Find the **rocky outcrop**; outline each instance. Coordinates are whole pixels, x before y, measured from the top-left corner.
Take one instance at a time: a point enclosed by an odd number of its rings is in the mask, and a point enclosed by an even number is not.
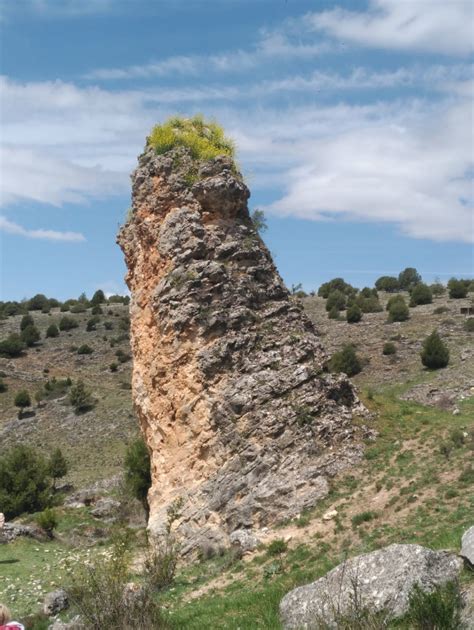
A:
[[[147,146],[132,177],[132,206],[129,218],[117,237],[129,268],[126,279],[131,292],[131,341],[134,361],[132,382],[134,403],[152,458],[152,487],[149,494],[151,532],[159,532],[166,520],[166,509],[178,496],[184,499],[180,529],[189,550],[203,542],[226,543],[233,530],[260,527],[298,514],[328,494],[329,478],[360,459],[362,446],[351,416],[365,412],[346,376],[331,376],[325,370],[326,354],[314,329],[299,303],[291,298],[249,216],[247,202],[250,194],[230,158],[219,157],[197,165],[185,148],[174,149],[160,156]]]
[[[312,584],[296,588],[285,596],[279,606],[284,630],[302,630],[319,627],[338,628],[338,620],[354,618],[364,610],[368,610],[372,614],[382,613],[388,619],[400,617],[408,611],[410,594],[416,584],[423,592],[430,592],[435,588],[457,579],[462,569],[463,561],[454,554],[444,551],[433,551],[418,545],[406,544],[393,544],[386,548],[356,557],[346,561]]]
[[[474,526],[472,526],[463,534],[461,542],[461,548],[460,555],[465,558],[470,565],[474,567]]]

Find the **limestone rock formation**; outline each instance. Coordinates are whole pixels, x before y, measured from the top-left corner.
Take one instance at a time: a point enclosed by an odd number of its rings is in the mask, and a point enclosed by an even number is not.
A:
[[[226,156],[196,163],[187,148],[179,147],[160,155],[147,145],[132,176],[132,206],[128,220],[117,236],[128,266],[127,282],[131,292],[131,341],[134,359],[132,388],[135,407],[151,454],[153,483],[149,495],[151,532],[158,533],[165,522],[167,508],[178,496],[184,499],[180,529],[189,550],[204,542],[228,542],[228,535],[235,530],[259,527],[296,515],[328,494],[328,479],[361,457],[360,431],[352,423],[352,414],[365,412],[346,376],[330,376],[324,369],[327,357],[312,324],[298,303],[290,296],[250,218],[247,203],[250,194],[232,160]]]
[[[303,630],[318,627],[324,622],[324,627],[339,628],[338,619],[350,617],[354,613],[367,609],[374,613],[383,613],[389,619],[400,617],[408,611],[410,593],[416,584],[423,592],[430,592],[436,587],[458,579],[463,565],[462,560],[454,554],[446,551],[434,551],[418,545],[410,544],[394,544],[385,548],[353,558],[339,565],[314,583],[296,588],[285,596],[279,606],[284,630]]]

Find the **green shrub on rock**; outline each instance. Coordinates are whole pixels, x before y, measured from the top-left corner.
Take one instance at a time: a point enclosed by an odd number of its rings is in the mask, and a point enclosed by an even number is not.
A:
[[[430,369],[439,369],[447,366],[449,362],[449,350],[442,340],[437,331],[436,330],[424,340],[421,355],[421,359],[424,366]]]
[[[125,477],[127,487],[132,495],[141,502],[147,515],[149,514],[149,507],[147,498],[149,489],[151,485],[151,476],[150,457],[148,449],[143,439],[139,438],[130,444],[126,452],[125,463]]]
[[[343,372],[349,376],[353,376],[361,372],[362,368],[361,362],[355,351],[355,350],[352,344],[346,344],[341,351],[335,353],[332,357],[329,363],[329,366],[332,372]]]

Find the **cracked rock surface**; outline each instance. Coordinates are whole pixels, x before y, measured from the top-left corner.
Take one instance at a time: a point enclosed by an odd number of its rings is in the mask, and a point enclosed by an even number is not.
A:
[[[132,177],[132,206],[130,218],[117,236],[128,266],[127,282],[131,292],[131,341],[134,361],[132,387],[134,403],[152,459],[152,487],[149,494],[151,532],[158,534],[166,521],[166,508],[180,496],[184,501],[179,529],[187,552],[208,543],[228,543],[228,535],[236,530],[259,528],[296,515],[328,494],[330,477],[361,459],[361,439],[371,432],[352,423],[353,414],[363,415],[365,411],[347,377],[329,375],[325,369],[327,357],[312,323],[286,289],[268,251],[249,218],[247,203],[250,193],[230,159],[223,156],[197,165],[183,147],[158,156],[147,146]]]

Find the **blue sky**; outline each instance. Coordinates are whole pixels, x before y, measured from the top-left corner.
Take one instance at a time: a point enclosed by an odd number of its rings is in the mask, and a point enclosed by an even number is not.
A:
[[[0,0],[1,58],[0,106],[1,110],[0,189],[1,299],[19,299],[40,292],[62,299],[101,288],[108,292],[125,292],[123,255],[115,244],[115,234],[130,204],[129,175],[151,127],[171,114],[202,114],[218,119],[237,143],[239,163],[251,190],[250,208],[264,208],[270,227],[264,236],[288,285],[301,282],[308,291],[338,274],[358,286],[371,285],[379,275],[394,274],[406,266],[416,266],[427,280],[474,275],[472,69],[474,5],[470,0],[342,0],[338,2],[281,0]]]

